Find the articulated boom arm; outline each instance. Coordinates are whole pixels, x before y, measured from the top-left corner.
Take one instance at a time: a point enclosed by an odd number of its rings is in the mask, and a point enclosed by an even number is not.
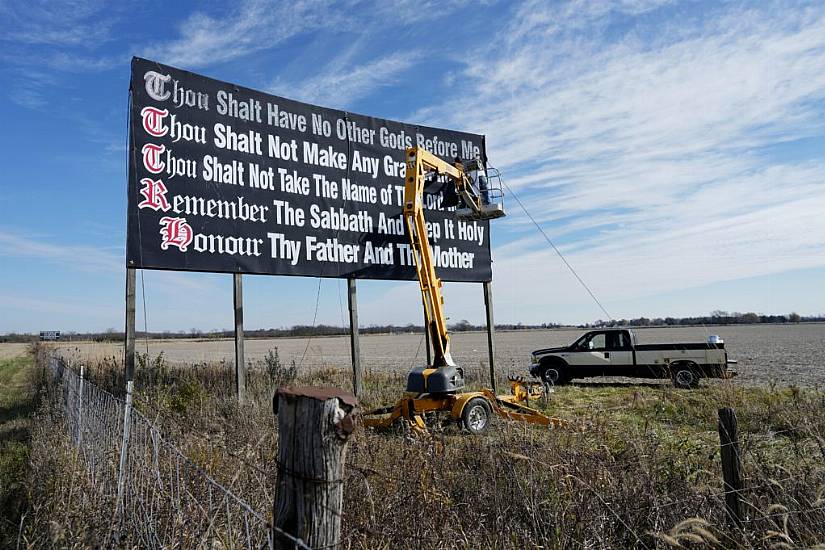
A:
[[[455,366],[450,354],[450,341],[443,309],[442,281],[436,276],[434,263],[427,235],[423,204],[424,189],[428,172],[447,176],[463,206],[455,211],[456,217],[465,220],[487,220],[501,217],[505,215],[502,203],[489,201],[497,193],[500,201],[501,190],[491,185],[486,175],[487,171],[481,159],[473,159],[466,168],[460,160],[451,165],[422,147],[411,147],[406,149],[406,173],[403,214],[412,245],[414,259],[423,299],[426,318],[434,349],[434,361],[432,367]]]
[[[406,177],[403,213],[413,250],[413,255],[424,304],[425,315],[434,349],[434,360],[432,367],[455,366],[450,353],[450,340],[443,308],[442,281],[436,276],[434,263],[427,233],[424,214],[423,201],[426,174],[433,171],[447,175],[454,181],[463,182],[465,176],[462,164],[450,165],[431,153],[420,147],[407,148]]]
[[[479,434],[486,430],[493,412],[504,418],[553,427],[564,426],[563,422],[545,415],[529,406],[529,400],[541,397],[544,391],[535,384],[526,384],[520,379],[511,376],[511,395],[496,396],[491,390],[465,392],[464,371],[453,362],[450,352],[450,341],[443,309],[442,281],[436,276],[433,254],[430,248],[424,213],[424,190],[428,174],[446,175],[454,188],[449,190],[459,197],[454,214],[460,220],[487,220],[504,216],[503,202],[491,202],[490,172],[480,159],[475,159],[465,165],[458,159],[453,166],[422,148],[414,147],[406,149],[406,166],[403,214],[412,245],[414,261],[422,295],[427,326],[435,351],[433,365],[412,368],[407,379],[407,395],[391,406],[372,410],[364,416],[365,426],[388,427],[401,418],[416,430],[426,431],[425,417],[428,413],[448,412],[451,418],[460,421],[469,432]]]

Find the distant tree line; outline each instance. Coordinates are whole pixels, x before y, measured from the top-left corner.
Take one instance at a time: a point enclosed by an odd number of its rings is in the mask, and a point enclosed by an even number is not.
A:
[[[312,337],[348,335],[350,327],[320,324],[315,326],[309,325],[296,325],[288,328],[244,329],[245,338]],[[234,330],[216,330],[206,331],[193,328],[188,331],[136,332],[136,339],[180,339],[185,338],[208,339],[234,338]],[[62,331],[61,341],[77,341],[120,342],[124,341],[124,333],[111,328],[102,332],[80,332]],[[360,334],[397,334],[414,333],[423,334],[424,326],[411,323],[400,326],[391,324],[383,325],[373,324],[359,329]],[[564,325],[549,323],[530,325],[518,324],[496,324],[496,330],[525,330],[555,328],[563,327]],[[0,342],[31,342],[39,339],[38,334],[11,333],[0,336]],[[462,320],[457,323],[449,325],[449,330],[453,332],[461,332],[486,330],[486,325],[475,325],[466,320]]]
[[[825,322],[825,315],[809,316],[801,316],[796,313],[785,315],[763,315],[750,312],[746,313],[719,311],[714,311],[709,316],[695,317],[636,318],[605,321],[601,320],[581,325],[567,325],[556,323],[526,324],[495,324],[496,330],[529,330],[559,328],[645,327],[654,326],[724,325],[770,323]],[[315,326],[309,325],[297,325],[287,328],[247,329],[243,332],[246,338],[311,337],[337,336],[349,334],[349,327],[320,324]],[[220,330],[204,331],[193,328],[188,331],[136,332],[136,338],[165,339],[197,338],[206,339],[234,338],[234,330]],[[111,328],[102,332],[62,332],[61,341],[123,342],[124,333]],[[360,334],[388,334],[423,333],[424,326],[411,323],[403,326],[391,325],[370,325],[359,329]],[[9,333],[0,337],[0,342],[23,343],[39,340],[39,334]],[[486,325],[475,325],[466,320],[461,320],[448,326],[450,332],[486,331]]]
[[[785,315],[766,315],[749,312],[745,313],[716,310],[708,316],[676,318],[672,317],[658,318],[650,318],[642,317],[633,319],[605,320],[598,320],[587,327],[662,326],[709,325],[728,325],[770,323],[776,324],[783,323],[818,322],[825,322],[825,315],[811,316],[801,316],[795,312]]]

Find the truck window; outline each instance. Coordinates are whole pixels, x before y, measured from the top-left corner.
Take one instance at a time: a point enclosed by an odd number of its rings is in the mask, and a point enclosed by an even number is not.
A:
[[[624,349],[628,350],[632,349],[632,346],[629,333],[624,332],[620,332],[620,349]]]
[[[607,333],[607,350],[627,350],[631,349],[630,339],[626,332],[618,332]]]
[[[590,338],[586,344],[586,348],[590,350],[602,350],[606,349],[606,333],[597,333]]]
[[[619,332],[611,332],[607,334],[607,350],[618,350],[622,349],[622,338],[623,334]]]

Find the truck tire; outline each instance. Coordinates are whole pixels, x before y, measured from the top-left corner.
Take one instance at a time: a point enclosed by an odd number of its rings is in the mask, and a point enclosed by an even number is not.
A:
[[[699,383],[699,377],[698,372],[694,365],[690,363],[681,363],[671,367],[671,372],[673,384],[676,388],[685,389],[692,389],[698,387]]]
[[[486,399],[482,397],[476,397],[469,400],[463,408],[461,417],[462,423],[467,431],[474,435],[480,435],[486,432],[489,427],[491,421],[492,411],[490,405]]]
[[[540,371],[541,377],[544,382],[553,386],[566,385],[570,380],[567,370],[567,365],[560,362],[554,362],[542,366],[542,370]]]

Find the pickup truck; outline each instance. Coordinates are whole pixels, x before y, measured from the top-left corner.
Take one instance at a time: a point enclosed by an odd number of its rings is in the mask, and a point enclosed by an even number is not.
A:
[[[730,367],[737,362],[729,359],[722,339],[717,336],[709,336],[707,343],[638,344],[634,331],[622,329],[608,329],[587,332],[570,345],[563,347],[540,349],[532,352],[532,362],[529,370],[531,375],[541,378],[544,382],[555,385],[563,385],[575,378],[607,376],[618,376],[648,378],[671,378],[677,388],[693,388],[698,386],[700,378],[732,378],[737,372]]]

